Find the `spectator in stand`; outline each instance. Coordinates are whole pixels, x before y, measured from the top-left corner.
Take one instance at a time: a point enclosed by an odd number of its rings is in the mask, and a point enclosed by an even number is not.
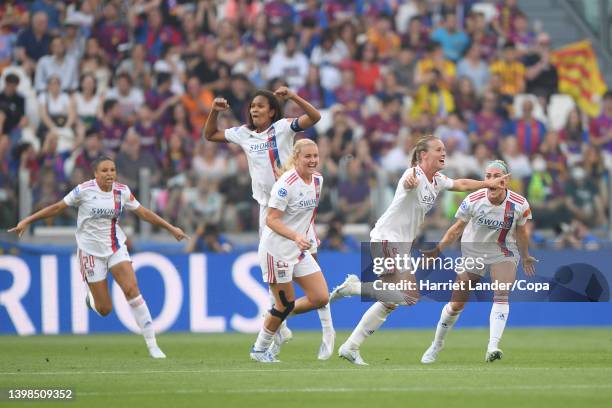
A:
[[[180,100],[180,95],[176,95],[170,90],[172,78],[170,74],[165,72],[158,72],[156,75],[156,85],[150,89],[145,93],[145,102],[148,107],[153,110],[153,120],[159,123],[163,128],[169,124],[171,117],[171,107]]]
[[[456,83],[452,92],[457,112],[466,120],[470,120],[478,110],[478,97],[472,81],[467,77],[461,77]]]
[[[161,160],[163,171],[163,175],[166,180],[185,173],[191,169],[191,159],[186,141],[179,133],[172,133],[168,140],[167,145],[162,154],[163,154]]]
[[[165,45],[170,45],[179,46],[181,42],[180,33],[171,26],[164,23],[160,9],[154,7],[149,10],[145,19],[141,18],[137,24],[134,31],[135,39],[137,43],[142,44],[146,48],[149,61],[151,63],[161,58],[163,49]]]
[[[568,220],[570,216],[565,208],[565,200],[564,193],[559,182],[555,180],[551,173],[547,168],[546,160],[542,155],[536,154],[532,162],[532,166],[533,172],[531,176],[526,190],[529,203],[534,215],[534,219],[538,228],[556,228],[560,223]]]
[[[278,47],[277,51],[272,56],[267,71],[267,76],[269,79],[276,78],[283,78],[288,84],[290,88],[298,90],[305,85],[309,64],[308,58],[302,52],[298,50],[298,37],[292,34],[285,39],[283,47]]]
[[[15,51],[15,59],[29,74],[33,74],[36,69],[36,65],[39,59],[48,54],[50,44],[52,38],[48,31],[48,17],[44,12],[39,11],[32,14],[30,27],[24,30],[18,35]]]
[[[550,63],[550,38],[548,34],[544,33],[540,33],[537,37],[537,44],[534,50],[525,56],[525,61],[526,71],[525,76],[527,81],[526,86],[527,92],[540,97],[545,107],[548,103],[550,96],[558,91],[558,74],[555,66]]]
[[[436,130],[434,134],[436,136],[442,140],[449,151],[449,146],[453,146],[453,151],[458,151],[464,154],[469,153],[471,149],[470,142],[463,123],[457,114],[453,113],[447,117],[445,123],[441,124]]]
[[[393,32],[393,25],[392,18],[388,15],[383,13],[379,15],[375,22],[375,24],[367,30],[366,34],[368,42],[372,44],[376,48],[377,54],[381,61],[387,61],[395,56],[399,50],[401,45],[401,40],[397,33]]]
[[[159,163],[157,159],[148,152],[141,149],[140,135],[131,127],[127,132],[124,140],[121,146],[121,150],[117,155],[115,160],[118,180],[122,183],[129,185],[135,196],[139,196],[140,180],[140,171],[145,168],[149,169],[151,186],[156,186],[160,178]]]
[[[332,30],[327,30],[322,33],[321,43],[315,47],[311,55],[310,62],[319,68],[321,78],[320,83],[327,91],[332,91],[338,87],[341,83],[341,74],[339,68],[340,63],[349,57],[349,51],[344,42],[337,38]]]
[[[83,170],[85,174],[89,175],[93,174],[93,163],[99,158],[105,155],[101,139],[100,134],[95,128],[91,128],[86,131],[83,144],[83,147],[77,157],[76,156],[74,167]]]
[[[217,34],[219,47],[218,52],[218,56],[220,60],[229,66],[232,66],[244,58],[244,48],[241,44],[240,40],[240,36],[234,24],[228,20],[222,20],[219,25]]]
[[[533,115],[534,103],[529,99],[525,99],[522,106],[523,114],[520,119],[516,119],[510,122],[506,131],[506,134],[517,138],[520,151],[529,155],[530,155],[539,151],[547,131],[544,123],[534,118]]]
[[[241,123],[246,123],[250,106],[250,102],[252,98],[253,88],[248,78],[242,74],[235,74],[231,76],[229,91],[222,94],[221,95],[227,100],[235,119]]]
[[[144,95],[142,90],[133,86],[132,76],[126,72],[119,72],[115,78],[115,86],[106,93],[106,99],[116,100],[118,104],[121,120],[125,123],[130,124],[134,124],[137,119],[137,113],[138,109],[144,102]]]
[[[76,128],[78,136],[82,139],[86,131],[93,126],[102,115],[104,96],[103,94],[98,93],[96,80],[94,76],[90,74],[86,74],[81,77],[79,90],[71,95],[76,110],[77,118]]]
[[[492,30],[490,28],[483,13],[474,11],[470,13],[466,22],[470,21],[466,29],[471,39],[471,43],[479,45],[482,58],[487,61],[491,61],[495,57],[497,52],[498,38],[497,34]]]
[[[113,99],[107,99],[103,104],[103,114],[101,119],[94,128],[101,136],[102,143],[105,151],[112,155],[117,154],[119,150],[125,134],[127,127],[122,121],[118,102]]]
[[[370,198],[370,189],[368,180],[363,171],[362,164],[358,159],[348,160],[346,180],[340,181],[338,185],[338,208],[342,214],[346,214],[346,221],[349,223],[365,223],[369,222],[371,205]]]
[[[101,19],[97,22],[92,35],[95,37],[111,63],[116,64],[120,58],[120,52],[119,46],[127,43],[129,39],[128,27],[119,17],[119,12],[114,2],[109,2],[104,5]]]
[[[214,143],[205,143],[201,141],[196,148],[196,153],[193,158],[192,165],[193,172],[197,179],[205,179],[209,181],[220,181],[228,171],[228,163],[225,156],[219,153],[218,144]]]
[[[508,42],[503,46],[502,57],[493,63],[490,68],[491,74],[498,74],[501,78],[501,91],[503,94],[513,96],[524,92],[525,88],[525,67],[523,63],[519,61],[515,47],[515,46],[512,42]]]
[[[375,160],[379,160],[381,156],[385,155],[388,151],[394,147],[400,127],[400,100],[396,97],[389,96],[381,100],[381,107],[379,112],[368,117],[365,122],[366,136],[374,158]]]
[[[446,58],[454,62],[458,61],[469,44],[470,40],[467,34],[463,30],[458,27],[457,16],[453,13],[448,13],[444,18],[444,23],[432,32],[431,39],[441,44],[445,58]]]
[[[352,69],[345,67],[342,71],[342,84],[335,90],[334,95],[337,102],[343,105],[346,108],[345,113],[357,122],[361,121],[362,117],[361,111],[367,95],[363,89],[356,87],[355,82],[355,75]]]
[[[396,58],[392,60],[389,66],[390,71],[395,77],[398,84],[407,95],[410,89],[414,87],[414,82],[417,62],[415,56],[415,52],[411,49],[402,47],[399,52]]]
[[[202,129],[205,124],[212,106],[213,96],[212,92],[208,89],[202,86],[197,76],[193,76],[188,79],[187,86],[187,93],[181,96],[181,102],[188,114],[191,124],[194,129]]]
[[[356,252],[360,250],[360,243],[355,240],[354,238],[349,235],[345,235],[343,231],[344,227],[344,217],[340,214],[335,214],[333,218],[329,221],[325,239],[322,240],[321,245],[321,249],[343,252]]]
[[[603,97],[603,108],[601,113],[598,117],[591,120],[590,125],[590,143],[603,151],[606,167],[610,168],[612,161],[612,90],[608,90]]]
[[[22,138],[21,130],[25,128],[28,124],[27,116],[25,116],[25,99],[17,91],[20,80],[18,76],[14,74],[8,74],[5,79],[4,89],[0,93],[0,140],[4,137],[10,140],[10,144],[15,144]]]
[[[546,167],[548,171],[552,176],[555,182],[557,190],[561,188],[560,183],[567,181],[567,159],[562,150],[558,133],[554,131],[548,131],[541,145],[539,150],[542,156],[546,161]]]
[[[124,59],[119,65],[115,73],[125,73],[129,74],[135,87],[143,91],[147,90],[151,88],[151,82],[152,70],[151,63],[147,59],[147,49],[144,44],[135,44],[132,48],[130,58]]]
[[[232,246],[224,236],[220,234],[217,225],[212,223],[206,224],[202,223],[198,225],[193,236],[186,246],[184,251],[187,253],[203,253],[207,252],[220,253],[229,252],[232,250]]]
[[[565,190],[566,194],[566,205],[573,218],[577,219],[590,227],[606,225],[607,221],[605,214],[605,203],[603,203],[597,183],[589,177],[585,169],[579,166],[576,166],[569,170],[571,177],[566,186]]]
[[[184,138],[190,141],[189,146],[193,147],[194,143],[200,140],[200,133],[201,129],[197,129],[193,127],[188,114],[183,104],[178,103],[173,106],[169,123],[165,128],[163,133],[165,140],[168,140],[171,134],[177,132]]]
[[[267,18],[265,14],[262,13],[257,15],[253,27],[242,36],[242,44],[252,46],[255,50],[258,62],[262,64],[267,64],[271,58],[272,46],[268,32],[268,27]]]
[[[582,121],[581,113],[576,106],[568,115],[566,124],[560,132],[561,149],[567,158],[569,167],[573,167],[577,163],[582,162],[584,151],[589,140],[589,133]]]
[[[107,64],[107,59],[105,53],[100,47],[96,38],[92,37],[85,42],[85,52],[80,62],[79,72],[83,75],[90,74],[96,78],[99,93],[105,93],[109,86],[111,80],[112,74]]]
[[[424,28],[420,16],[416,16],[411,18],[408,26],[408,30],[401,39],[401,47],[405,49],[410,49],[414,51],[416,55],[416,58],[423,58],[428,51],[428,46],[430,42],[429,35],[429,31],[425,28]]]
[[[530,161],[527,155],[520,150],[518,142],[515,137],[510,136],[505,138],[501,143],[501,147],[500,151],[502,159],[508,164],[509,169],[513,176],[510,185],[512,190],[522,194],[525,186],[524,183],[531,176],[532,172]]]
[[[52,76],[56,76],[60,79],[62,91],[70,92],[75,90],[78,86],[78,63],[72,56],[66,55],[64,41],[61,37],[55,37],[51,40],[50,47],[50,55],[43,56],[38,62],[36,66],[35,83],[35,88],[38,92],[42,92],[47,88],[48,79]]]
[[[324,88],[321,84],[318,67],[315,65],[310,65],[305,86],[298,90],[298,95],[307,100],[316,108],[319,110],[327,108],[334,104],[335,100],[334,94],[329,90]],[[232,106],[231,101],[229,106]]]
[[[501,0],[496,4],[497,14],[495,18],[492,22],[492,26],[498,34],[506,39],[506,41],[510,41],[516,32],[516,22],[517,16],[523,14],[517,4],[517,0]]]
[[[150,108],[145,103],[138,109],[138,120],[133,128],[140,137],[141,150],[149,153],[154,157],[160,158],[161,148],[162,129],[158,123],[153,118],[153,114]]]
[[[486,92],[483,97],[481,110],[475,114],[474,118],[470,121],[468,128],[470,139],[472,143],[484,142],[491,151],[497,152],[498,148],[499,138],[503,131],[504,126],[504,122],[501,116],[497,113],[496,109],[498,101],[496,95],[491,92]]]
[[[437,69],[433,69],[426,74],[425,79],[426,82],[418,87],[410,115],[412,119],[416,119],[423,113],[427,113],[438,118],[443,118],[455,111],[455,106],[453,96],[446,87],[441,75]]]
[[[457,77],[459,78],[466,77],[470,79],[478,95],[482,95],[485,89],[490,77],[488,64],[482,59],[480,46],[476,43],[472,43],[468,49],[464,58],[460,60],[457,66]]]
[[[236,171],[230,174],[225,173],[221,181],[219,190],[225,198],[225,204],[223,218],[223,224],[227,230],[241,231],[257,229],[257,224],[253,222],[255,220],[252,203],[251,179],[249,174],[247,158],[243,152],[240,152],[235,155]]]
[[[202,48],[202,55],[190,73],[190,77],[195,76],[204,87],[209,89],[212,91],[217,91],[226,88],[231,69],[228,65],[219,60],[218,55],[218,44],[216,40],[208,39]]]
[[[56,134],[59,138],[58,145],[58,151],[62,152],[71,151],[79,145],[75,143],[75,135],[73,127],[76,123],[76,110],[73,101],[67,93],[61,91],[60,79],[57,75],[49,77],[46,92],[40,94],[38,98],[39,106],[39,113],[41,120],[41,124],[38,130],[38,134],[39,138],[43,143],[49,132]]]
[[[264,13],[268,19],[268,25],[273,38],[278,39],[285,38],[292,32],[294,23],[296,19],[296,13],[294,7],[285,0],[270,0],[264,6]]]
[[[351,63],[351,68],[355,74],[355,86],[365,91],[369,96],[375,92],[375,86],[381,75],[381,67],[378,61],[377,50],[373,44],[366,42],[358,49],[356,60]]]
[[[450,89],[454,82],[456,75],[456,68],[453,62],[445,58],[441,45],[436,42],[432,42],[428,47],[427,56],[419,61],[417,64],[415,82],[419,85],[428,81],[428,74],[435,69],[444,81],[439,84],[448,89]]]
[[[536,34],[529,29],[529,23],[526,15],[521,12],[516,16],[515,21],[515,31],[512,36],[511,41],[515,43],[519,57],[523,57],[532,50],[536,43]]]

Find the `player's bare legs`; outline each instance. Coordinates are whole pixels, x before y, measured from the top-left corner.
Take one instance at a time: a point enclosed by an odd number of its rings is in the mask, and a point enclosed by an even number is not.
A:
[[[89,291],[87,300],[88,306],[92,308],[95,312],[101,316],[106,316],[111,313],[112,309],[112,300],[108,288],[108,283],[107,278],[103,280],[98,282],[88,282]]]
[[[147,305],[139,290],[135,273],[131,261],[124,261],[113,266],[110,270],[115,280],[123,292],[130,307],[130,309],[145,339],[151,357],[156,358],[166,358],[165,354],[161,351],[157,345],[154,330],[152,324],[152,319]]]

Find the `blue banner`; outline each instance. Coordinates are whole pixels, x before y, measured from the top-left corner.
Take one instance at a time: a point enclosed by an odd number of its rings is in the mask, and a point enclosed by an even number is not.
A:
[[[255,332],[259,329],[262,316],[269,307],[268,289],[263,283],[256,253],[222,254],[165,255],[151,252],[131,254],[141,290],[151,311],[157,331],[221,332],[230,331]],[[138,331],[120,288],[110,280],[114,312],[103,318],[90,311],[85,304],[85,288],[76,256],[61,254],[0,256],[0,334],[18,334],[22,335],[43,334]],[[562,303],[523,302],[511,304],[509,326],[593,326],[612,325],[612,303]],[[443,303],[426,300],[412,307],[402,307],[388,319],[385,328],[434,328]],[[604,269],[612,263],[612,254],[606,251],[585,252],[577,251],[552,252],[542,251],[533,254],[541,260],[537,269],[550,276],[551,262],[557,265],[560,260],[571,264],[581,261],[590,263]],[[343,281],[346,274],[360,274],[360,257],[359,253],[321,253],[320,262],[330,289]],[[362,303],[359,297],[339,300],[331,306],[336,329],[352,329],[371,303]],[[460,321],[460,326],[488,326],[490,303],[476,302],[467,306]],[[297,329],[316,329],[320,327],[316,312],[290,319],[290,327]]]

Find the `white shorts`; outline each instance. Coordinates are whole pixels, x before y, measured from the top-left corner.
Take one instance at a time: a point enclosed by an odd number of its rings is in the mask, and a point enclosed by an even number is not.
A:
[[[517,257],[508,257],[499,256],[490,259],[484,258],[484,267],[480,268],[477,267],[468,269],[469,268],[465,268],[465,270],[460,272],[456,270],[456,273],[468,272],[482,277],[486,276],[490,272],[491,266],[497,264],[505,262],[509,262],[514,264],[515,268],[519,267],[518,266],[519,260]],[[467,255],[463,255],[464,257]]]
[[[107,257],[99,257],[88,254],[85,250],[79,249],[78,252],[81,273],[84,281],[91,283],[102,281],[106,279],[109,270],[114,266],[125,261],[132,261],[125,245],[119,248],[115,253]]]
[[[260,249],[258,254],[262,271],[262,277],[264,282],[269,284],[274,283],[284,283],[291,282],[294,277],[303,277],[320,271],[321,269],[317,262],[309,252],[304,252],[304,257],[297,263],[291,264],[289,263],[274,257],[265,250]]]
[[[309,228],[308,233],[307,231],[306,238],[311,242],[311,247],[309,248],[309,252],[316,255],[318,246],[320,242],[316,233],[314,223]],[[266,217],[268,208],[267,206],[260,205],[259,210],[259,237],[261,237],[266,221]]]
[[[402,258],[406,253],[410,258],[412,243],[402,242],[390,242],[386,240],[372,239],[370,241],[370,247],[372,258],[395,258],[399,254]],[[411,272],[410,261],[407,268],[398,269],[394,268],[391,269],[381,268],[385,270],[381,272],[375,269],[374,273],[379,276],[400,273]]]

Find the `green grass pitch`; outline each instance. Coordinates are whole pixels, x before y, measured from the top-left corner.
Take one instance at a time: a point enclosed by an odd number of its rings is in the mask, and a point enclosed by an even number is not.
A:
[[[419,364],[420,356],[431,340],[433,330],[379,331],[362,348],[363,358],[370,363],[370,367],[357,367],[335,357],[325,362],[315,360],[321,334],[317,332],[295,332],[293,341],[285,345],[280,356],[282,363],[267,365],[250,361],[247,354],[256,335],[235,334],[161,334],[158,340],[169,359],[156,361],[149,358],[142,338],[136,335],[108,335],[33,337],[0,336],[0,388],[75,388],[76,400],[62,405],[73,407],[201,407],[358,407],[407,406],[430,407],[452,406],[467,407],[609,407],[612,400],[612,329],[517,329],[507,329],[502,344],[505,359],[492,363],[483,362],[489,331],[461,329],[452,332],[437,363],[427,366]],[[40,403],[14,403],[3,401],[0,406],[41,406]],[[337,346],[347,338],[349,332],[338,332]]]

